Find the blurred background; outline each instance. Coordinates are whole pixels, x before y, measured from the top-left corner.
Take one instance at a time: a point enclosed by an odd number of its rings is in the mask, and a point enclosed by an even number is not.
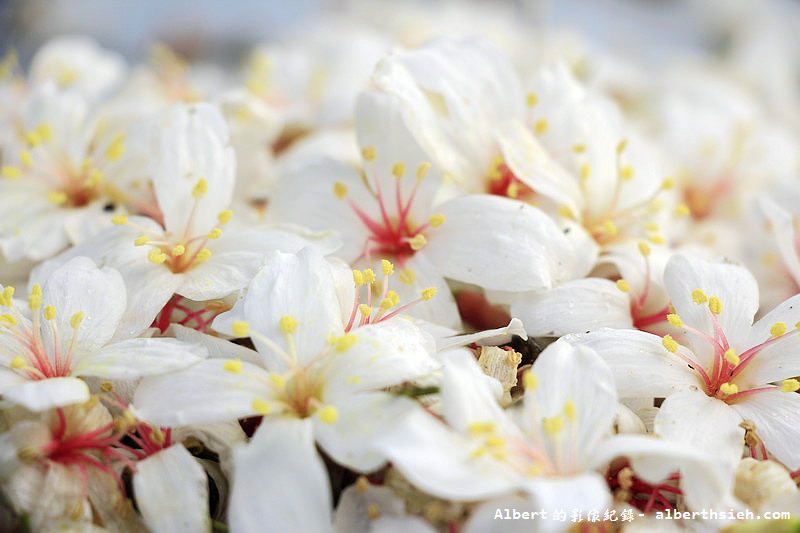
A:
[[[405,1],[401,2],[337,0],[239,0],[222,2],[217,0],[140,0],[133,2],[118,0],[1,0],[0,7],[0,49],[16,47],[24,63],[45,40],[55,35],[81,33],[93,36],[103,45],[120,51],[133,60],[142,59],[153,41],[165,42],[185,55],[218,58],[234,57],[243,49],[254,43],[288,38],[332,16],[347,21],[379,26],[398,22],[394,19],[418,7],[456,13],[461,8],[487,12],[489,17],[482,29],[480,21],[452,23],[436,30],[441,34],[491,31],[491,12],[508,13],[531,29],[542,26],[573,30],[612,52],[625,51],[653,59],[662,59],[687,48],[714,47],[724,40],[724,31],[738,20],[758,17],[758,4],[770,4],[770,12],[791,14],[788,19],[797,21],[798,3],[791,0],[563,0]]]

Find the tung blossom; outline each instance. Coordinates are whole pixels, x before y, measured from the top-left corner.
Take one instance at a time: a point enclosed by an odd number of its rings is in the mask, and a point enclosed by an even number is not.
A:
[[[439,168],[431,164],[408,124],[417,118],[405,112],[393,96],[373,90],[361,94],[356,111],[356,123],[363,162],[362,170],[330,159],[322,159],[300,166],[279,182],[273,197],[274,205],[268,212],[268,220],[296,222],[317,230],[336,228],[342,236],[344,244],[338,255],[350,263],[372,265],[381,258],[397,262],[401,284],[397,290],[402,296],[409,296],[428,286],[436,287],[443,296],[437,304],[414,311],[450,327],[458,323],[455,305],[443,278],[475,284],[492,290],[515,291],[547,288],[571,271],[574,251],[568,240],[550,219],[536,208],[514,200],[490,195],[466,195],[438,203],[437,199],[443,188],[443,177]]]
[[[52,273],[42,285],[34,284],[25,308],[13,299],[14,287],[5,287],[0,298],[0,392],[7,401],[35,411],[88,401],[90,389],[81,377],[96,377],[114,380],[128,380],[173,370],[199,361],[205,354],[203,349],[174,339],[162,338],[133,338],[140,330],[131,336],[123,321],[126,304],[125,284],[117,271],[107,267],[100,269],[89,258],[79,257],[71,260]]]
[[[661,337],[640,331],[603,329],[569,338],[571,342],[592,347],[608,362],[615,374],[621,398],[665,398],[655,422],[655,431],[663,436],[686,442],[716,454],[727,464],[734,465],[742,453],[742,420],[749,421],[770,454],[793,470],[800,467],[800,456],[795,445],[798,435],[792,420],[800,406],[800,383],[794,378],[800,374],[800,362],[797,333],[800,316],[800,296],[791,297],[753,324],[758,305],[758,288],[751,274],[743,267],[722,263],[713,263],[678,254],[667,263],[663,278],[675,312],[667,317],[675,333]]]

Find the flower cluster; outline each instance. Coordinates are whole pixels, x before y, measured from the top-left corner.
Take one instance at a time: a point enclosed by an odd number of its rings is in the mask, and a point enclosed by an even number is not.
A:
[[[520,26],[510,12],[465,5],[458,12],[397,6],[397,21],[369,22],[370,12],[353,13],[361,26],[253,48],[240,68],[190,61],[164,45],[154,45],[150,59],[134,65],[86,37],[55,37],[24,66],[12,52],[0,62],[0,481],[0,530],[160,532],[560,531],[585,526],[595,531],[717,530],[737,524],[742,514],[800,516],[800,215],[800,87],[790,74],[800,72],[790,44],[763,28],[791,26],[766,8],[754,9],[749,25],[727,27],[731,48],[664,68],[592,49],[575,36]],[[450,25],[482,36],[439,36]],[[659,523],[665,512],[691,518]]]

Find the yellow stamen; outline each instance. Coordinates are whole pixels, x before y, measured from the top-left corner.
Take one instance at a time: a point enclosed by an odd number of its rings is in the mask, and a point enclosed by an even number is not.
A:
[[[696,289],[692,291],[691,296],[694,302],[699,305],[708,301],[706,294],[700,289]]]
[[[48,201],[56,205],[60,205],[66,203],[68,198],[66,194],[62,191],[50,191],[47,197]]]
[[[234,321],[231,326],[231,330],[234,336],[239,337],[248,337],[250,330],[250,326],[248,322],[244,321]]]
[[[128,223],[128,216],[124,214],[118,214],[113,216],[111,220],[113,224],[118,225],[124,225]]]
[[[616,281],[616,285],[619,290],[626,293],[630,291],[630,286],[628,282],[624,279],[621,279]]]
[[[722,305],[720,300],[717,296],[713,296],[709,298],[708,305],[709,309],[713,314],[718,315],[720,314],[722,309]]]
[[[223,367],[225,371],[233,373],[240,373],[242,369],[242,361],[239,359],[227,359],[224,363]]]
[[[343,183],[339,181],[335,181],[333,188],[333,191],[337,198],[342,199],[346,197],[348,190],[347,186]]]
[[[398,162],[393,165],[392,169],[392,173],[397,179],[402,178],[405,172],[405,167],[403,163],[402,162]]]
[[[423,300],[428,301],[435,297],[437,290],[435,287],[428,287],[428,288],[422,290],[421,296]]]
[[[394,272],[394,266],[389,260],[383,259],[381,261],[381,265],[383,273],[387,276],[391,276]]]
[[[46,320],[53,320],[56,316],[56,311],[55,307],[51,305],[47,305],[44,309],[43,315]]]
[[[782,322],[775,322],[770,328],[770,334],[774,337],[778,337],[782,335],[786,332],[787,328],[786,324]]]
[[[419,166],[417,170],[416,176],[418,180],[422,180],[426,176],[428,172],[431,167],[431,163],[427,162],[422,162]]]
[[[171,251],[173,256],[180,256],[184,254],[186,250],[185,246],[181,244],[177,244],[179,245],[174,246]]]
[[[549,418],[543,418],[543,426],[546,433],[552,436],[556,435],[563,429],[564,423],[564,419],[559,415]]]
[[[667,319],[668,323],[674,327],[678,328],[682,328],[683,324],[682,320],[679,315],[673,313],[667,315]]]
[[[577,417],[576,407],[573,401],[570,400],[565,403],[564,409],[564,413],[567,418],[571,421],[575,421]]]
[[[338,411],[333,405],[327,405],[318,410],[318,414],[319,418],[322,422],[327,424],[331,424],[335,423],[338,419]]]
[[[549,123],[548,123],[547,119],[543,118],[536,121],[534,125],[534,130],[537,135],[542,135],[546,133],[549,127]]]
[[[218,239],[222,234],[222,230],[219,228],[214,228],[208,233],[207,237],[210,239]]]
[[[355,287],[360,287],[363,285],[364,281],[364,277],[361,271],[356,269],[352,271]]]
[[[192,196],[197,199],[203,198],[206,194],[208,190],[208,183],[206,179],[200,178],[195,185],[192,192]]]
[[[781,391],[786,392],[795,392],[800,390],[800,381],[791,377],[790,379],[786,379],[782,381],[781,387]]]
[[[526,102],[528,107],[534,107],[538,102],[538,97],[535,92],[531,92],[527,94],[526,98]]]
[[[643,241],[639,241],[638,246],[638,248],[640,252],[644,257],[648,257],[649,256],[651,252],[651,248],[650,247],[647,243]]]
[[[230,221],[234,213],[230,210],[223,210],[225,211],[220,212],[218,216],[218,220],[221,224],[225,224]]]
[[[367,317],[369,317],[371,313],[371,309],[368,305],[364,304],[360,304],[358,307],[360,312],[362,316]]]
[[[370,268],[368,268],[363,271],[363,277],[365,282],[370,284],[374,283],[376,279],[374,271]]]
[[[531,371],[528,371],[523,374],[523,383],[525,390],[533,391],[537,388],[539,380],[538,379],[538,375]]]
[[[293,316],[289,315],[285,315],[280,318],[279,323],[279,328],[283,333],[287,334],[294,333],[298,326],[298,322]]]
[[[20,168],[15,166],[5,165],[0,172],[4,177],[14,179],[21,177],[22,174]]]
[[[26,360],[22,357],[20,356],[16,356],[11,360],[10,364],[10,368],[17,370],[25,368],[27,364]]]
[[[669,335],[665,335],[662,339],[662,344],[669,352],[673,353],[677,352],[679,346],[677,342]]]
[[[259,414],[265,416],[271,413],[272,409],[270,404],[261,398],[257,398],[253,400],[251,407]]]
[[[432,227],[437,228],[439,227],[445,222],[446,218],[443,214],[434,214],[429,218],[429,222]]]
[[[427,240],[424,235],[418,234],[409,240],[409,244],[413,251],[417,251],[422,249],[427,244]]]
[[[728,395],[736,394],[739,390],[737,385],[736,384],[725,382],[727,383],[723,383],[720,387],[720,390],[723,394]]]
[[[733,348],[730,348],[724,352],[724,356],[727,361],[734,366],[740,364],[740,359]]]
[[[41,306],[42,300],[42,293],[41,286],[37,283],[33,285],[31,293],[28,301],[29,309],[32,311],[38,310]]]
[[[78,311],[72,315],[70,320],[70,324],[73,330],[77,330],[80,326],[84,318],[84,314],[83,311]]]
[[[164,263],[167,259],[167,255],[158,248],[152,248],[148,253],[148,259],[151,263],[156,264],[160,264]]]
[[[362,156],[365,161],[371,161],[375,159],[376,155],[376,151],[374,147],[370,146],[367,146],[361,149]]]

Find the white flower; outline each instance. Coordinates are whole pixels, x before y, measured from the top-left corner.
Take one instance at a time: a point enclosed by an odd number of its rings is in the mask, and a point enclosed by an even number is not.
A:
[[[146,176],[137,153],[126,140],[127,127],[110,125],[90,107],[88,101],[79,93],[59,91],[53,84],[45,84],[32,91],[21,105],[19,123],[12,126],[19,133],[3,145],[4,159],[0,179],[0,206],[3,216],[0,226],[0,250],[10,261],[25,258],[40,260],[51,257],[66,247],[110,225],[108,210],[113,211],[118,207],[131,210],[147,204],[148,199],[134,189],[134,183]]]
[[[442,188],[443,178],[439,169],[430,164],[408,125],[418,118],[406,114],[395,97],[376,91],[367,91],[360,96],[356,113],[356,122],[363,159],[363,174],[350,166],[327,159],[309,163],[284,176],[277,185],[268,216],[275,220],[296,222],[314,229],[336,228],[342,235],[345,246],[337,253],[348,262],[371,264],[382,257],[397,263],[403,284],[397,291],[402,295],[410,295],[427,286],[434,286],[444,295],[435,306],[414,310],[425,318],[449,326],[458,324],[457,311],[443,278],[448,278],[496,290],[515,291],[547,288],[571,271],[574,251],[568,240],[550,219],[537,209],[517,201],[490,195],[467,195],[438,204],[435,199]]]
[[[772,455],[791,469],[800,468],[800,456],[796,451],[797,431],[790,422],[800,405],[800,397],[795,393],[800,387],[795,377],[800,374],[797,344],[797,323],[800,318],[800,296],[791,298],[752,324],[758,305],[758,287],[748,271],[736,265],[708,262],[677,254],[666,266],[664,278],[675,312],[668,317],[683,345],[670,335],[660,337],[640,331],[606,329],[573,337],[569,341],[591,346],[606,359],[615,373],[621,397],[666,398],[655,420],[655,431],[663,437],[689,443],[718,456],[722,462],[733,468],[742,452],[742,419],[755,424],[755,432]]]
[[[274,252],[250,285],[246,295],[231,311],[217,317],[214,328],[240,336],[251,336],[259,354],[222,359],[215,357],[168,376],[143,381],[136,392],[134,404],[140,417],[166,425],[180,425],[265,415],[260,431],[266,431],[275,419],[288,417],[312,420],[316,439],[337,461],[358,469],[373,469],[382,463],[382,457],[371,450],[371,439],[408,408],[407,403],[379,390],[428,373],[438,366],[430,356],[434,349],[433,340],[407,320],[392,316],[402,308],[391,311],[396,294],[388,290],[387,276],[382,284],[367,281],[367,290],[384,286],[386,296],[374,305],[370,296],[362,300],[353,297],[353,277],[348,269],[334,268],[314,250],[307,247],[296,256]],[[357,279],[360,288],[365,280]]]
[[[4,287],[0,300],[0,389],[5,400],[35,411],[41,411],[52,407],[84,402],[89,399],[89,388],[81,377],[97,377],[114,380],[127,380],[177,369],[200,360],[205,355],[203,349],[173,339],[159,338],[133,338],[120,330],[126,305],[125,285],[119,273],[111,268],[100,269],[89,259],[81,257],[71,260],[51,274],[42,286],[34,284],[28,300],[28,309],[22,308],[13,299],[13,287]]]
[[[229,209],[234,187],[235,161],[232,149],[228,145],[227,127],[218,110],[209,104],[199,104],[192,106],[175,106],[154,129],[153,187],[157,206],[151,206],[153,219],[115,214],[114,221],[116,225],[38,267],[37,273],[42,276],[72,256],[83,255],[94,258],[98,263],[116,268],[122,273],[128,287],[129,310],[136,315],[125,317],[140,328],[147,327],[174,293],[199,301],[224,297],[244,287],[261,265],[265,252],[275,249],[294,251],[315,240],[326,252],[337,247],[336,239],[323,234],[311,235],[296,227],[276,229],[240,226],[230,220],[234,213]]]

